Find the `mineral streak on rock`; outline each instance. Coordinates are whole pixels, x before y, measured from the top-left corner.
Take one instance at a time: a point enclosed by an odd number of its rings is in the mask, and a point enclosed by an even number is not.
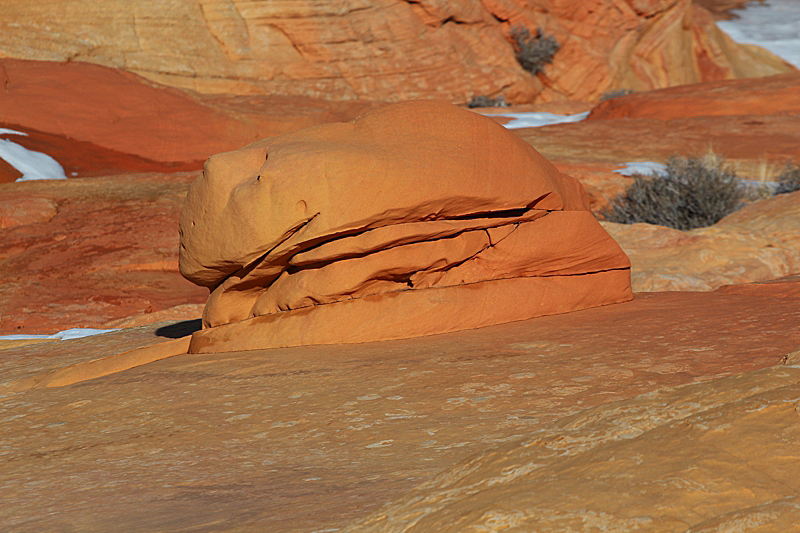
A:
[[[213,156],[188,193],[181,216],[180,272],[189,280],[213,290],[204,310],[204,330],[195,334],[190,351],[196,352],[395,339],[454,331],[630,300],[630,261],[589,212],[587,199],[579,182],[563,174],[526,143],[490,119],[448,104],[420,101],[387,106],[347,123],[329,124],[255,143],[242,150]]]

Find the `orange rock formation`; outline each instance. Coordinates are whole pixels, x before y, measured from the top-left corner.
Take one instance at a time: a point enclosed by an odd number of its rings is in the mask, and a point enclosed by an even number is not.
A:
[[[728,80],[701,84],[694,84],[641,93],[636,93],[608,100],[600,104],[591,111],[587,120],[625,118],[651,118],[665,120],[694,117],[749,115],[769,115],[779,113],[790,115],[800,114],[800,72],[757,79]]]
[[[84,0],[52,3],[6,2],[0,24],[0,54],[9,57],[63,61],[84,61],[128,70],[163,84],[211,93],[300,95],[339,100],[363,99],[389,101],[434,97],[462,103],[479,94],[504,94],[509,101],[593,99],[614,88],[649,89],[703,81],[776,74],[796,69],[759,47],[736,44],[717,28],[710,12],[688,0],[467,0],[399,0],[320,2],[309,0],[274,2],[183,0],[168,2],[110,0],[100,3]],[[541,27],[562,45],[545,74],[535,77],[524,71],[516,61],[509,34],[513,26]]]
[[[48,153],[61,163],[70,178],[74,171],[80,177],[106,175],[122,172],[171,171],[202,168],[203,161],[215,153],[236,149],[259,139],[330,121],[350,120],[370,107],[369,103],[321,102],[310,98],[269,96],[246,99],[223,95],[202,98],[195,93],[157,85],[129,72],[78,62],[62,63],[0,59],[0,78],[5,83],[0,110],[0,126],[28,133],[28,137],[14,136],[12,140],[32,150]],[[0,181],[10,181],[16,178],[8,169],[0,168]]]
[[[195,334],[189,351],[200,352],[392,339],[455,331],[623,301],[631,298],[629,260],[589,212],[587,199],[579,182],[559,172],[533,148],[490,119],[451,105],[427,101],[396,104],[364,115],[351,123],[329,124],[259,142],[238,151],[216,155],[207,162],[204,174],[191,185],[181,216],[181,273],[191,281],[213,289],[204,312],[204,330]]]

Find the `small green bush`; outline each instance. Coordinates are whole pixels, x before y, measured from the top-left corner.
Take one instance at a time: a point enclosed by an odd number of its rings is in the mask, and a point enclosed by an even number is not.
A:
[[[634,176],[634,182],[625,193],[611,201],[608,207],[599,213],[605,220],[627,224],[639,222],[666,226],[681,230],[710,226],[742,206],[747,194],[747,189],[732,170],[723,166],[723,162],[717,157],[709,156],[704,158],[688,157],[672,157],[667,161],[665,176]]]
[[[474,96],[467,105],[469,108],[488,107],[508,107],[508,104],[505,99],[503,94],[496,98],[492,98],[484,95]]]
[[[516,58],[523,68],[535,75],[542,71],[546,63],[551,63],[553,58],[560,47],[560,45],[553,36],[547,36],[543,34],[541,28],[537,28],[536,35],[532,35],[528,29],[523,27],[512,27],[511,32]]]
[[[777,177],[778,185],[775,191],[775,194],[783,194],[793,192],[800,190],[800,165],[795,165],[789,162],[782,173]]]

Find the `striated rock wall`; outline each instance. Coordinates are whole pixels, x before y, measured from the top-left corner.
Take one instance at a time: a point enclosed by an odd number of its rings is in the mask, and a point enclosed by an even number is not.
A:
[[[650,89],[695,82],[775,74],[796,70],[764,49],[734,43],[717,28],[709,11],[686,0],[465,0],[457,2],[445,0],[360,0],[275,2],[231,0],[177,0],[167,3],[145,0],[135,2],[70,0],[54,3],[0,1],[0,56],[44,60],[91,62],[128,70],[160,83],[210,93],[303,95],[334,100],[364,99],[390,101],[434,97],[461,103],[478,94],[503,94],[512,102],[594,99],[613,88]],[[546,72],[535,78],[518,66],[508,35],[513,26],[541,27],[563,45]]]

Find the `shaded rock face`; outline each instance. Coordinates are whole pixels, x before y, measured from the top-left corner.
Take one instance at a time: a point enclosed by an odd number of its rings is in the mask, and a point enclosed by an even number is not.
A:
[[[337,100],[360,99],[391,101],[435,97],[462,103],[479,94],[504,94],[509,101],[593,99],[614,88],[648,89],[702,81],[793,72],[793,67],[762,49],[736,44],[716,28],[711,13],[687,0],[613,2],[609,0],[465,0],[460,2],[399,0],[324,2],[305,0],[290,3],[198,0],[95,3],[87,0],[73,0],[53,4],[15,3],[4,6],[4,22],[0,22],[0,51],[4,56],[31,59],[86,61],[135,72],[159,83],[211,93],[303,95]],[[509,35],[513,26],[542,27],[563,45],[544,75],[535,78],[518,66]]]
[[[16,124],[0,123],[1,127],[24,133],[26,135],[0,135],[0,138],[6,139],[31,151],[44,153],[56,160],[64,170],[66,177],[89,177],[140,172],[170,172],[196,170],[201,163],[197,161],[181,161],[161,162],[148,159],[121,151],[103,147],[91,142],[81,141],[65,136],[38,131],[29,127]],[[12,182],[21,177],[21,173],[0,158],[0,183]],[[75,124],[71,120],[68,124]]]
[[[214,156],[190,189],[181,216],[181,272],[193,282],[213,289],[203,315],[207,330],[194,335],[191,352],[392,339],[454,331],[629,300],[629,261],[591,215],[580,183],[560,173],[534,149],[490,119],[448,104],[421,101],[392,105],[364,115],[352,123],[331,124],[256,143],[239,151]]]
[[[442,470],[481,489],[506,464],[494,489],[508,491],[508,512],[522,515],[537,502],[548,505],[557,519],[580,504],[570,495],[580,495],[587,512],[605,513],[627,525],[634,508],[652,520],[672,512],[681,528],[728,517],[791,495],[797,485],[776,483],[796,473],[797,439],[791,432],[797,396],[770,396],[797,382],[797,371],[778,369],[721,383],[708,380],[774,366],[797,347],[800,336],[800,283],[796,280],[737,286],[708,293],[686,292],[640,294],[629,302],[456,333],[395,341],[181,356],[63,387],[36,388],[11,396],[5,395],[8,382],[116,355],[123,351],[163,342],[167,323],[97,336],[0,351],[0,409],[3,415],[0,524],[14,532],[69,531],[183,532],[193,530],[278,533],[341,530],[387,503],[399,520],[386,527],[402,527],[407,492],[433,479],[431,520],[442,516]],[[469,492],[467,484],[457,486],[452,509],[461,512]],[[697,388],[652,393],[661,388],[698,382]],[[528,478],[547,483],[548,492],[521,483]],[[592,479],[608,482],[593,492],[587,490]],[[608,507],[612,497],[625,498],[625,506]],[[592,532],[591,521],[572,530]],[[486,510],[487,500],[476,499],[477,509]],[[652,504],[662,496],[674,506]],[[695,497],[692,509],[679,496]],[[659,489],[644,481],[648,471]],[[731,463],[741,453],[749,462]],[[480,512],[462,518],[478,521]]]

